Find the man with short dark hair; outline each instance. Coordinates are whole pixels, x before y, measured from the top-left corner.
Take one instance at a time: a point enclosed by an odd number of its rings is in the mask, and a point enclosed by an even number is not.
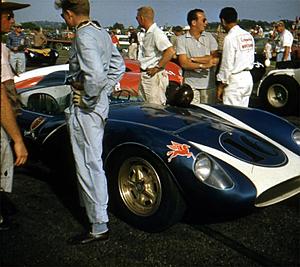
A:
[[[228,33],[224,39],[224,44],[223,49],[222,60],[219,72],[216,79],[220,82],[217,91],[217,96],[220,101],[223,101],[223,104],[247,107],[249,103],[250,96],[252,91],[253,83],[252,77],[250,71],[253,67],[254,61],[254,52],[255,46],[253,37],[250,33],[240,28],[237,23],[237,13],[235,9],[231,7],[226,7],[221,10],[219,17],[222,25],[226,31]]]
[[[129,28],[129,42],[130,44],[128,48],[128,55],[129,59],[137,60],[138,46],[138,39],[136,29],[134,29],[131,25]]]
[[[216,40],[211,33],[205,31],[208,22],[204,11],[200,9],[193,9],[188,12],[187,17],[187,21],[190,28],[185,34],[178,37],[177,42],[177,47],[176,51],[180,65],[184,70],[184,82],[192,87],[194,94],[194,98],[191,104],[196,104],[205,103],[214,104],[216,99],[215,68],[219,61],[217,50],[218,50],[218,45]]]
[[[109,107],[109,100],[108,96],[113,90],[115,86],[120,80],[125,70],[124,60],[117,49],[113,44],[107,31],[98,24],[90,19],[90,9],[88,0],[56,0],[56,7],[62,9],[62,15],[69,28],[76,28],[76,34],[71,47],[69,61],[69,75],[68,80],[71,85],[73,98],[73,102],[66,111],[67,120],[75,163],[81,203],[85,207],[87,215],[91,225],[90,231],[74,237],[69,240],[73,244],[86,244],[95,241],[102,241],[107,240],[109,236],[108,221],[109,221],[107,209],[108,203],[107,180],[103,169],[102,154],[102,148],[104,129],[108,115]]]
[[[183,29],[182,27],[178,25],[179,26],[174,26],[172,29],[173,35],[170,36],[170,41],[175,51],[176,51],[177,44],[177,40],[183,33]],[[178,57],[176,53],[175,53],[172,59],[172,63],[173,62],[179,65],[178,61]]]

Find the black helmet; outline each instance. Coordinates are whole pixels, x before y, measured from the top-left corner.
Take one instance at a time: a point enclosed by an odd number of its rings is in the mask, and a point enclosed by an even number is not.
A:
[[[194,96],[192,88],[187,84],[184,84],[180,86],[170,83],[171,84],[167,87],[166,94],[167,100],[167,104],[174,106],[181,107],[188,107],[193,99]]]

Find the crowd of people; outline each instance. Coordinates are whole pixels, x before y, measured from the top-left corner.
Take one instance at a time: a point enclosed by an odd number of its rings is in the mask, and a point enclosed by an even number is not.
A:
[[[206,31],[208,22],[204,9],[194,9],[187,12],[186,19],[190,29],[185,31],[179,26],[173,28],[174,35],[170,40],[155,22],[155,10],[149,6],[137,8],[136,19],[143,31],[137,32],[133,27],[129,29],[129,57],[140,61],[141,76],[139,92],[147,104],[166,105],[166,89],[169,83],[165,65],[172,60],[182,67],[184,83],[190,86],[193,91],[193,104],[222,102],[223,104],[247,107],[254,82],[250,73],[254,62],[255,45],[253,36],[238,25],[238,13],[233,7],[225,7],[219,13],[222,37],[222,46],[212,34]],[[113,31],[110,34],[96,22],[90,19],[90,0],[55,0],[56,8],[62,10],[61,15],[68,26],[75,29],[75,37],[70,51],[68,80],[72,90],[72,102],[65,112],[76,168],[81,203],[91,224],[87,232],[70,239],[72,244],[85,244],[95,241],[107,240],[109,236],[107,205],[108,201],[107,182],[101,157],[104,128],[108,116],[109,106],[108,96],[119,82],[125,71],[124,61],[118,49],[118,42]],[[12,183],[14,163],[10,143],[11,138],[16,157],[15,162],[17,166],[26,162],[28,154],[16,122],[19,111],[12,108],[17,106],[17,97],[13,82],[14,72],[19,73],[25,71],[24,58],[24,51],[27,47],[21,25],[15,23],[13,10],[24,8],[30,5],[1,1],[1,33],[7,33],[13,24],[15,29],[8,35],[7,45],[2,44],[1,69],[1,191],[10,192],[12,188]],[[275,29],[280,34],[280,45],[277,56],[278,61],[290,60],[292,37],[282,22],[278,22]],[[45,41],[40,31],[36,28],[34,46],[38,48],[44,45]],[[5,220],[0,213],[0,230],[6,229]]]

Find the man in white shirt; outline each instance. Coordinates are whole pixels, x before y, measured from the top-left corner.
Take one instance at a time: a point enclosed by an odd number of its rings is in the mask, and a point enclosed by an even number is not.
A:
[[[231,7],[224,7],[221,11],[219,16],[221,20],[222,25],[228,34],[225,36],[224,42],[222,60],[219,72],[216,79],[220,82],[217,89],[217,98],[224,103],[222,104],[247,107],[249,103],[249,99],[252,91],[253,83],[252,77],[250,71],[253,67],[254,61],[254,51],[255,47],[254,40],[250,33],[240,28],[237,24],[237,13],[235,9]]]
[[[141,67],[141,81],[139,87],[139,91],[146,103],[160,104],[164,105],[166,102],[165,92],[169,82],[167,73],[164,68],[167,63],[171,60],[175,52],[165,33],[158,27],[154,21],[154,12],[152,8],[148,6],[145,6],[138,9],[136,18],[140,26],[146,30],[138,60],[140,61]]]
[[[279,62],[283,61],[287,61],[291,60],[291,49],[293,42],[293,37],[292,33],[285,28],[285,25],[283,21],[278,21],[275,26],[275,30],[279,33],[279,39],[280,37],[279,44],[279,45],[276,50],[277,54],[276,61]]]
[[[12,191],[14,165],[18,166],[23,164],[27,161],[28,153],[22,138],[22,136],[16,121],[16,113],[13,109],[15,105],[14,99],[10,96],[15,94],[8,91],[8,85],[14,85],[13,79],[14,75],[9,64],[8,54],[9,54],[8,48],[1,42],[1,82],[0,106],[1,108],[0,113],[1,129],[0,170],[0,194],[9,193]],[[0,1],[1,23],[1,40],[2,42],[2,34],[9,33],[11,26],[15,23],[13,10],[21,9],[30,6],[29,4],[23,4],[5,1]],[[0,231],[9,230],[11,226],[8,221],[1,212],[2,210],[0,205]],[[15,153],[15,159],[14,161],[13,152],[11,146],[11,139],[13,142],[13,149]]]

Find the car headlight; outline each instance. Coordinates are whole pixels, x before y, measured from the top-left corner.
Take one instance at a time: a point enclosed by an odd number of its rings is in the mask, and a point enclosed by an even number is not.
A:
[[[292,137],[295,143],[300,147],[300,130],[295,130],[292,135]]]
[[[194,166],[194,172],[197,178],[201,180],[204,183],[214,188],[223,190],[231,188],[235,185],[234,184],[233,182],[226,172],[219,166],[219,164],[212,159],[207,155],[204,153],[200,153],[197,157]]]

